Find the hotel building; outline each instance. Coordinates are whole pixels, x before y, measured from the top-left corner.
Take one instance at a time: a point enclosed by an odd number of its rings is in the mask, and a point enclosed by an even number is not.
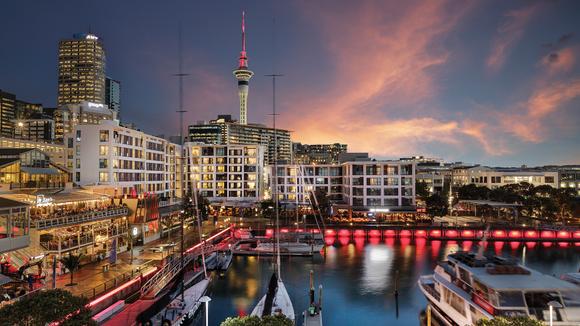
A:
[[[63,142],[66,135],[72,133],[77,125],[86,124],[98,124],[102,121],[107,120],[116,120],[116,113],[108,108],[105,104],[96,103],[83,101],[75,104],[69,104],[61,106],[54,111],[55,131],[55,140],[59,142]]]
[[[196,189],[211,202],[218,203],[238,203],[243,202],[252,203],[262,200],[264,194],[263,165],[264,147],[260,145],[249,144],[243,145],[234,144],[224,145],[211,145],[199,143],[185,143],[184,148],[188,171],[186,182],[188,191]]]
[[[59,42],[58,65],[58,106],[79,103],[84,101],[102,104],[105,103],[105,53],[101,40],[96,36],[92,34],[76,34],[70,39],[64,39]]]

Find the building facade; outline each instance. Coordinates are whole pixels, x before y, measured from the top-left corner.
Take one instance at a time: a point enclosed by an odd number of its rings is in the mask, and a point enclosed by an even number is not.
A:
[[[103,121],[97,125],[84,124],[76,126],[73,133],[67,136],[67,150],[72,158],[68,163],[71,168],[74,182],[82,186],[93,187],[104,193],[120,196],[124,195],[135,196],[145,193],[151,193],[161,197],[167,197],[171,198],[182,195],[177,193],[178,167],[178,154],[181,150],[179,145],[173,144],[161,138],[149,135],[144,132],[119,126],[118,121]]]
[[[517,184],[522,182],[526,182],[536,186],[547,185],[555,188],[559,188],[559,173],[556,171],[545,171],[533,169],[511,168],[492,168],[481,166],[466,168],[464,173],[461,174],[461,181],[466,182],[463,184],[474,184],[478,186],[484,186],[493,189],[510,184]]]
[[[346,162],[341,164],[325,165],[282,165],[278,167],[277,179],[279,200],[285,203],[308,204],[308,197],[311,192],[319,190],[326,192],[330,200],[336,204],[361,210],[377,210],[385,212],[392,211],[413,211],[415,207],[415,170],[416,166],[415,162],[393,161],[367,161],[363,162]],[[272,176],[270,176],[270,186],[273,186]],[[268,169],[273,172],[273,166]]]
[[[264,145],[264,160],[266,164],[273,164],[275,157],[275,143],[277,143],[277,150],[276,157],[278,162],[290,163],[291,159],[292,147],[290,139],[290,132],[287,130],[270,128],[263,125],[255,124],[240,124],[236,122],[228,115],[220,115],[217,120],[212,120],[208,123],[190,125],[188,134],[190,142],[200,142],[208,144],[219,144],[223,145],[230,144],[247,145],[245,144]]]
[[[304,144],[297,142],[292,143],[293,148],[292,152],[293,158],[292,162],[295,164],[309,164],[313,163],[318,164],[339,164],[339,154],[347,152],[347,145],[338,143],[330,144]]]
[[[121,91],[121,83],[118,81],[107,77],[105,84],[105,103],[109,109],[113,110],[118,118],[120,117],[121,105],[120,93]]]
[[[0,148],[23,149],[32,149],[32,148],[40,150],[49,156],[51,162],[58,166],[62,168],[67,168],[67,154],[64,144],[39,141],[35,141],[2,137],[0,137]]]
[[[14,120],[16,117],[16,95],[0,90],[0,135],[3,137],[13,137],[14,131]]]
[[[85,101],[102,104],[105,103],[105,65],[106,61],[105,52],[101,40],[96,36],[92,34],[76,34],[70,39],[64,39],[59,42],[58,65],[58,106],[69,104],[74,104]]]
[[[211,202],[245,202],[252,203],[262,200],[264,195],[263,146],[251,144],[241,145],[236,144],[222,145],[211,145],[199,143],[185,143],[184,147],[188,173],[186,177],[187,191],[191,193],[195,189]]]
[[[82,124],[98,124],[105,120],[112,120],[116,119],[116,115],[114,111],[111,110],[104,104],[82,101],[81,103],[64,105],[58,108],[54,111],[55,133],[55,141],[59,142],[63,142],[66,134],[72,133],[76,126]]]

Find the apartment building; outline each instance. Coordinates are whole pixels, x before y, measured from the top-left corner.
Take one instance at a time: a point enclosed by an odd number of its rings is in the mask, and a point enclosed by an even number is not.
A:
[[[321,190],[326,192],[330,200],[336,204],[357,209],[368,209],[379,211],[413,210],[415,205],[415,170],[416,164],[412,162],[396,161],[356,161],[330,165],[284,165],[278,166],[277,180],[279,200],[284,203],[308,204],[308,196],[311,191]],[[270,175],[270,187],[273,183],[273,179]],[[271,165],[268,170],[274,171]]]
[[[485,186],[491,189],[495,189],[508,184],[515,184],[523,182],[529,183],[535,186],[548,185],[554,188],[559,188],[559,173],[556,171],[552,171],[536,169],[516,168],[493,168],[482,166],[476,166],[478,167],[465,168],[461,175],[461,179],[454,179],[459,185],[466,184],[474,184],[480,186]]]
[[[136,130],[123,127],[116,121],[103,120],[100,124],[87,124],[77,125],[72,133],[67,136],[66,142],[69,160],[67,164],[72,171],[73,181],[81,186],[99,188],[101,192],[113,195],[127,195],[134,196],[144,193],[151,193],[161,197],[171,197],[182,196],[177,191],[180,187],[175,183],[179,180],[178,173],[178,154],[181,150],[179,145],[170,143],[164,139]]]
[[[252,203],[262,200],[264,195],[264,173],[263,169],[264,163],[264,146],[253,144],[239,145],[241,144],[215,145],[188,142],[184,144],[185,156],[188,172],[186,178],[187,191],[197,189],[201,195],[205,197],[211,202],[223,203],[230,202],[245,202]]]

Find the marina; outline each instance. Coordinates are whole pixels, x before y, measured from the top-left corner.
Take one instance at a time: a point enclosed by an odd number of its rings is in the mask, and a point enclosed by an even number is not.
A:
[[[432,274],[438,262],[445,259],[449,253],[461,250],[476,251],[478,242],[472,241],[448,241],[402,238],[386,238],[378,241],[364,238],[348,238],[344,242],[337,238],[320,254],[310,257],[282,257],[282,272],[287,291],[297,310],[296,324],[300,324],[303,317],[298,315],[309,305],[309,285],[307,277],[311,269],[315,273],[317,282],[324,285],[323,312],[324,325],[351,325],[366,324],[419,325],[421,315],[427,307],[427,302],[416,281],[423,275]],[[271,275],[272,257],[235,256],[228,272],[221,278],[215,279],[212,285],[212,301],[209,310],[212,320],[225,320],[227,316],[248,315],[265,291]],[[488,241],[485,250],[486,254],[514,257],[527,266],[544,274],[560,276],[565,273],[577,271],[580,267],[579,244],[572,244],[564,246],[552,242],[546,243],[502,242]],[[398,309],[394,293],[398,286]],[[399,276],[396,282],[397,270]]]

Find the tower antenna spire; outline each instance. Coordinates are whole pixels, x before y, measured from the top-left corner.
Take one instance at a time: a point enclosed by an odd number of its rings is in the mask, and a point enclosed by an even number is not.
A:
[[[254,73],[248,69],[248,60],[246,52],[246,45],[245,22],[245,11],[242,11],[242,20],[241,24],[242,38],[242,46],[238,62],[238,67],[233,72],[238,82],[238,94],[240,102],[240,116],[239,123],[244,125],[247,124],[247,100],[249,88],[249,81]]]

